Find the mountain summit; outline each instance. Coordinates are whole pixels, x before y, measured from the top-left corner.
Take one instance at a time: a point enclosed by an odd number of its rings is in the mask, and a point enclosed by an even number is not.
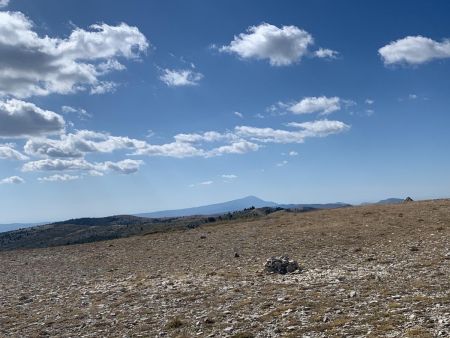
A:
[[[316,204],[280,204],[273,202],[263,200],[255,196],[250,196],[221,203],[182,209],[160,211],[136,214],[137,216],[153,218],[170,217],[176,217],[198,215],[210,215],[221,214],[240,210],[254,206],[255,208],[270,207],[293,208],[291,209],[300,208],[327,209],[349,206],[348,204],[342,203]]]
[[[155,218],[168,217],[176,217],[196,215],[206,215],[221,214],[240,210],[251,207],[253,206],[257,208],[266,207],[276,207],[280,205],[276,203],[269,201],[265,201],[255,196],[248,196],[246,197],[225,202],[208,205],[181,209],[160,211],[145,213],[136,214],[136,216],[145,217]]]

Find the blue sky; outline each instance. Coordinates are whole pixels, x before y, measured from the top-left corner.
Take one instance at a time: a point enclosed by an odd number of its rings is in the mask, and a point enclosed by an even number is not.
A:
[[[450,26],[448,1],[286,1],[282,3],[273,1],[113,1],[2,0],[0,11],[0,223],[65,219],[72,217],[133,213],[214,203],[250,195],[283,203],[362,202],[409,195],[417,199],[448,197],[450,193],[449,171],[450,121]]]

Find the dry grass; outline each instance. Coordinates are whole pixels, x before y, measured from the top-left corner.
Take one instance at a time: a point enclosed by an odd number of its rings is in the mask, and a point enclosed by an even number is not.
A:
[[[82,336],[133,337],[153,337],[163,332],[169,337],[205,337],[209,335],[239,337],[300,337],[304,334],[314,337],[366,336],[371,337],[399,336],[410,337],[436,336],[439,331],[449,334],[445,317],[450,318],[450,260],[445,257],[450,250],[450,200],[438,200],[390,206],[369,206],[303,213],[278,212],[256,220],[221,222],[186,231],[173,231],[110,241],[62,247],[4,252],[0,252],[0,337],[34,337],[43,336],[66,337]],[[298,260],[304,271],[296,275],[268,275],[262,272],[262,265],[269,256],[286,254]]]

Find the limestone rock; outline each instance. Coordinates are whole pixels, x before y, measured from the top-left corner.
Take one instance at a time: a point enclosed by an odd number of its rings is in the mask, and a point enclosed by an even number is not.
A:
[[[265,270],[268,272],[281,274],[285,274],[294,272],[300,270],[300,268],[298,262],[289,258],[288,256],[281,256],[279,257],[272,257],[268,259],[267,260],[265,264]]]

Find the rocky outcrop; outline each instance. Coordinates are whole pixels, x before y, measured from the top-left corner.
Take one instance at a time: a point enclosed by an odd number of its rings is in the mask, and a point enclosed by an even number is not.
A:
[[[298,262],[289,258],[288,256],[281,256],[279,257],[272,257],[268,259],[267,260],[264,266],[266,271],[272,273],[284,274],[291,273],[297,271],[301,270],[300,269]]]

